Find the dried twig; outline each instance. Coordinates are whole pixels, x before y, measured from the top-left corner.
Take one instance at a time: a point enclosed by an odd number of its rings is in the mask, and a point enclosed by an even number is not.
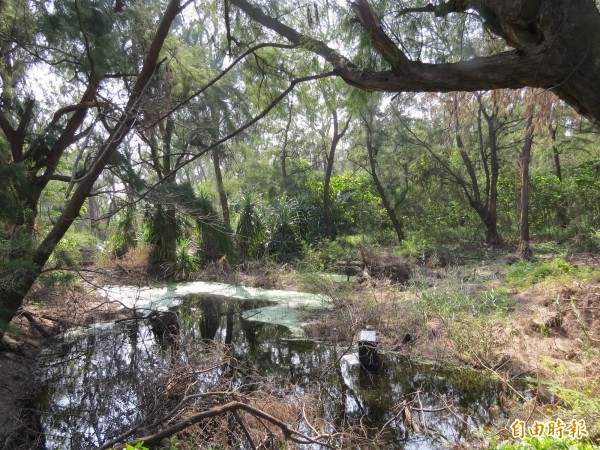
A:
[[[160,443],[163,439],[168,438],[184,430],[189,427],[206,419],[220,416],[232,411],[244,411],[262,419],[278,427],[286,439],[299,444],[315,444],[324,447],[334,449],[332,445],[324,441],[324,439],[331,439],[333,435],[325,434],[312,438],[292,428],[282,421],[259,409],[245,403],[238,401],[232,401],[222,405],[213,407],[209,409],[193,415],[187,418],[153,434],[142,437],[128,443],[133,446],[140,442],[150,446]]]

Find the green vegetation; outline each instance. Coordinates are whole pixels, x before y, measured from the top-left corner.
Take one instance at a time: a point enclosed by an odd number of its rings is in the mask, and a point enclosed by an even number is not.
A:
[[[503,367],[511,342],[531,353],[526,341],[563,336],[573,347],[551,349],[570,363],[558,362],[549,355],[535,361],[548,375],[570,377],[573,365],[593,372],[591,360],[597,355],[596,292],[589,286],[600,279],[596,256],[600,248],[600,87],[600,18],[598,1],[574,0],[568,14],[549,0],[538,0],[529,8],[500,7],[498,1],[440,2],[312,2],[233,0],[220,1],[58,0],[43,2],[1,0],[0,25],[0,342],[14,317],[40,331],[24,306],[37,287],[56,289],[78,283],[77,271],[96,265],[125,277],[166,281],[192,280],[204,275],[218,280],[263,277],[255,284],[277,284],[278,270],[332,296],[349,321],[348,334],[371,321],[396,338],[399,328],[424,343],[442,337],[455,358],[478,367]],[[593,415],[588,398],[564,389],[560,394],[573,410]],[[347,283],[332,282],[334,273]],[[529,367],[531,360],[514,362]]]
[[[505,444],[495,447],[490,447],[495,450],[571,450],[592,450],[597,447],[588,442],[584,442],[573,439],[560,439],[548,436],[540,439],[533,437],[525,437],[521,443],[517,444]]]
[[[549,261],[535,263],[528,261],[519,261],[509,267],[508,279],[516,283],[527,283],[531,284],[540,282],[549,279],[558,279],[573,276],[579,272],[576,268],[562,258],[556,258]]]
[[[125,450],[148,450],[148,448],[144,446],[143,447],[143,442],[138,442],[133,446],[129,444],[128,443],[125,447]]]

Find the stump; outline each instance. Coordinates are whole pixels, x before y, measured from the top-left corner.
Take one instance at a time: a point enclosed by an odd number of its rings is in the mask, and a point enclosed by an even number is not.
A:
[[[360,332],[358,345],[359,345],[358,357],[362,367],[369,371],[376,371],[379,365],[379,359],[377,353],[378,339],[377,332],[370,326],[368,326]]]

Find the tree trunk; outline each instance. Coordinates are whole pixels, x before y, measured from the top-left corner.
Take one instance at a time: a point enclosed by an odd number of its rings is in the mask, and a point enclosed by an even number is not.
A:
[[[280,157],[280,163],[284,189],[287,185],[287,180],[288,176],[287,167],[287,155],[288,157],[287,149],[289,137],[289,133],[291,126],[292,120],[293,106],[290,104],[288,115],[288,118],[284,132],[284,139],[281,150]]]
[[[395,232],[400,243],[405,239],[402,224],[397,215],[388,198],[384,188],[377,174],[376,150],[373,145],[373,137],[372,130],[366,119],[365,120],[367,153],[371,170],[371,174],[372,178],[387,214],[393,226]]]
[[[559,124],[554,128],[550,122],[549,129],[552,142],[552,151],[555,170],[555,174],[559,182],[560,195],[559,198],[559,203],[557,207],[557,218],[560,228],[566,228],[568,224],[567,212],[564,203],[563,195],[562,174],[560,155],[556,141],[556,136]]]
[[[325,228],[325,233],[328,238],[335,239],[335,233],[332,214],[330,191],[330,185],[333,167],[335,147],[332,142],[330,151],[327,159],[323,191],[323,217]]]
[[[335,152],[340,141],[347,131],[350,120],[349,118],[346,123],[340,131],[339,126],[339,122],[336,109],[332,111],[334,129],[329,151],[327,155],[326,162],[324,185],[323,200],[324,220],[326,236],[331,239],[335,239],[335,231],[333,221],[331,206],[330,189],[330,185],[335,158]]]
[[[90,228],[94,236],[101,238],[103,234],[99,227],[99,221],[100,217],[99,208],[97,200],[95,196],[90,196],[88,199],[88,212],[90,223]]]
[[[532,252],[530,246],[529,223],[529,181],[530,183],[529,171],[531,156],[531,151],[533,140],[534,127],[533,118],[534,107],[529,105],[527,111],[525,138],[521,154],[521,165],[522,171],[520,201],[520,239],[518,251],[519,257],[525,259],[532,259]]]
[[[176,208],[173,202],[169,202],[165,208],[165,223],[163,224],[164,230],[161,237],[164,241],[164,245],[162,257],[162,262],[168,262],[177,261],[178,227]]]
[[[220,156],[221,146],[215,148],[212,152],[213,165],[215,173],[215,178],[217,186],[223,218],[223,220],[228,229],[231,229],[230,214],[228,204],[228,200],[224,185],[220,163]],[[211,105],[210,108],[211,114],[212,126],[210,129],[210,134],[213,142],[219,139],[219,133],[220,115],[219,111],[215,106]]]
[[[495,215],[488,215],[488,216],[484,223],[486,227],[486,244],[493,247],[500,246],[501,242],[500,236],[497,229],[497,219]]]
[[[482,200],[482,195],[474,165],[465,146],[460,133],[459,124],[458,105],[455,101],[454,109],[456,141],[458,149],[470,179],[470,186],[462,181],[465,192],[470,189],[469,203],[477,213],[486,229],[486,244],[493,247],[501,245],[501,239],[497,227],[497,186],[499,174],[499,168],[496,124],[498,113],[495,102],[490,114],[486,110],[482,101],[481,95],[477,95],[477,100],[479,104],[477,119],[477,124],[480,138],[479,149],[481,164],[485,169],[486,187]],[[487,143],[490,149],[489,161],[485,154],[483,138],[481,115],[485,119],[488,131]]]
[[[488,129],[488,142],[490,150],[489,196],[487,199],[487,215],[486,226],[487,232],[486,241],[489,246],[499,246],[501,243],[501,239],[497,229],[497,220],[498,183],[500,167],[498,153],[498,140],[496,124],[498,113],[496,103],[493,107],[492,113],[488,114],[480,102],[481,111],[487,123]]]
[[[222,174],[220,166],[220,160],[219,149],[217,148],[212,151],[213,163],[215,172],[215,176],[218,190],[221,208],[222,210],[223,220],[229,230],[231,228],[230,215],[229,211],[228,202],[228,198],[225,190],[224,185]]]
[[[0,300],[0,342],[3,337],[5,329],[20,308],[24,299],[57,245],[73,223],[79,216],[81,208],[93,189],[94,184],[116,151],[135,123],[138,116],[138,105],[146,87],[155,71],[159,55],[172,23],[180,11],[179,0],[171,0],[167,6],[159,23],[153,40],[145,57],[143,65],[133,88],[118,125],[111,132],[106,145],[99,153],[85,177],[77,185],[69,201],[54,226],[35,250],[32,256],[27,258],[27,266],[17,283],[4,291]]]

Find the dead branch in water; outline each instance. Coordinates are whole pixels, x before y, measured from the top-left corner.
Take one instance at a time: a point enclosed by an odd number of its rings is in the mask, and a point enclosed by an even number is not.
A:
[[[142,441],[146,445],[151,446],[159,444],[162,440],[170,437],[201,421],[218,416],[221,416],[231,412],[235,414],[239,411],[244,411],[258,418],[265,420],[279,428],[286,440],[301,444],[314,444],[333,449],[336,447],[326,442],[336,437],[336,435],[324,434],[312,438],[290,427],[285,423],[259,409],[239,401],[231,401],[223,405],[216,406],[191,416],[151,435],[145,436],[128,443],[133,446]]]

